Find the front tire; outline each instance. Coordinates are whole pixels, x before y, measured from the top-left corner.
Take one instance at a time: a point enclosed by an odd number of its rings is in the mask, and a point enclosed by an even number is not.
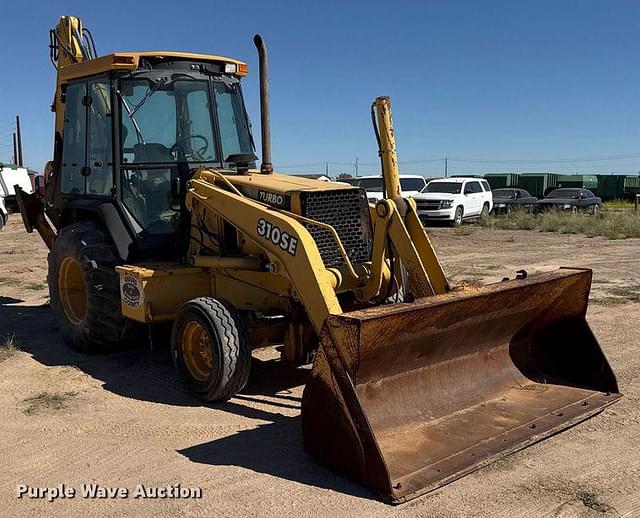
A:
[[[200,297],[185,303],[180,310],[173,326],[171,344],[172,355],[174,363],[191,392],[204,401],[213,402],[224,402],[240,391],[248,381],[251,362],[251,347],[238,312],[229,302],[208,297]]]
[[[121,310],[119,278],[115,268],[120,262],[115,250],[114,244],[101,225],[93,222],[80,222],[62,228],[54,243],[48,258],[48,282],[51,307],[65,341],[74,349],[81,352],[109,352],[130,344],[140,337],[142,326],[122,316]]]
[[[598,217],[600,213],[600,209],[599,205],[594,205],[592,209],[592,213],[593,217]]]
[[[462,225],[463,219],[464,211],[462,206],[458,206],[455,211],[454,215],[454,219],[452,220],[451,225],[455,227],[458,227]]]

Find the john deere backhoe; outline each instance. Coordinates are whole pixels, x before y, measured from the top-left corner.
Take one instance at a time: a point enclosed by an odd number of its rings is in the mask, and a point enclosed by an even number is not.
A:
[[[400,502],[440,486],[505,455],[588,418],[619,398],[616,379],[585,319],[592,272],[574,268],[506,281],[471,291],[451,288],[416,213],[415,202],[401,196],[389,100],[381,96],[371,105],[384,179],[385,197],[373,206],[360,188],[273,173],[271,162],[268,105],[267,54],[261,37],[254,37],[260,58],[262,161],[259,170],[239,80],[248,73],[245,62],[218,56],[170,52],[115,53],[97,57],[91,36],[76,17],[62,17],[51,35],[51,58],[57,68],[54,157],[47,167],[47,198],[20,193],[21,210],[27,230],[37,229],[50,249],[48,279],[52,309],[67,342],[78,351],[111,351],[143,339],[144,324],[173,320],[171,347],[175,366],[195,395],[207,401],[225,401],[241,390],[249,377],[252,348],[282,344],[282,359],[295,366],[314,360],[302,402],[304,448],[317,459],[368,484],[387,501]]]

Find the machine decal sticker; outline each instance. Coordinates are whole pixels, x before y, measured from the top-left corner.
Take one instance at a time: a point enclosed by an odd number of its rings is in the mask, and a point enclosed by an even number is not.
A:
[[[122,302],[130,308],[137,309],[142,303],[143,299],[143,295],[138,277],[127,274],[125,275],[121,276],[121,290]]]
[[[285,200],[286,202],[285,196],[281,194],[278,194],[262,190],[258,190],[258,197],[260,201],[261,201],[280,208],[284,208],[286,205]]]
[[[298,239],[281,230],[280,228],[267,221],[263,218],[259,218],[257,226],[257,231],[258,235],[278,246],[283,250],[289,253],[290,255],[295,256],[298,243]]]

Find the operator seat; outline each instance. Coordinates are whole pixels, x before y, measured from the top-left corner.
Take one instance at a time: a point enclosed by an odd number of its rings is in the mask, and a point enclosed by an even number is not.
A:
[[[140,180],[140,190],[145,199],[146,211],[145,221],[148,226],[155,222],[162,224],[162,214],[166,215],[171,203],[171,168],[158,165],[158,168],[144,169],[139,170]],[[138,143],[133,146],[134,163],[148,164],[174,163],[174,159],[169,148],[159,143]]]

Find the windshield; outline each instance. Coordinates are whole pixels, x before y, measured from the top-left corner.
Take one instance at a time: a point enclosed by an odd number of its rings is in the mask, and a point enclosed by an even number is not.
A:
[[[363,188],[367,191],[378,192],[382,192],[383,188],[383,178],[360,178],[352,181],[354,185]]]
[[[423,192],[440,193],[459,194],[461,191],[462,182],[430,182],[426,187]]]
[[[216,161],[218,157],[213,135],[213,124],[210,114],[210,101],[207,81],[185,80],[161,83],[153,83],[147,79],[123,80],[119,94],[121,105],[121,134],[123,163],[162,163],[179,161]]]
[[[424,180],[419,178],[400,178],[401,189],[404,191],[420,191],[425,185]]]
[[[571,189],[560,189],[550,192],[547,196],[547,198],[555,198],[574,199],[578,198],[579,191]]]
[[[156,81],[141,79],[122,80],[118,94],[121,106],[121,133],[122,159],[123,163],[138,164],[182,162],[224,162],[231,154],[252,153],[253,148],[240,90],[238,84],[215,81],[211,89],[209,80],[188,79]],[[219,131],[220,138],[213,137]]]
[[[355,186],[363,188],[367,191],[372,192],[382,192],[384,183],[382,177],[378,177],[374,178],[355,178],[340,180]],[[400,178],[401,190],[404,191],[420,191],[424,186],[424,181],[419,178]]]
[[[493,193],[493,197],[498,198],[516,198],[516,191],[512,189],[497,189],[492,191]]]
[[[152,234],[174,233],[180,229],[181,211],[179,185],[185,185],[192,164],[225,163],[230,155],[253,153],[253,146],[239,84],[231,78],[194,78],[181,74],[177,79],[175,73],[172,78],[142,77],[121,80],[117,94],[120,105],[120,125],[122,201],[135,222],[146,232]]]

